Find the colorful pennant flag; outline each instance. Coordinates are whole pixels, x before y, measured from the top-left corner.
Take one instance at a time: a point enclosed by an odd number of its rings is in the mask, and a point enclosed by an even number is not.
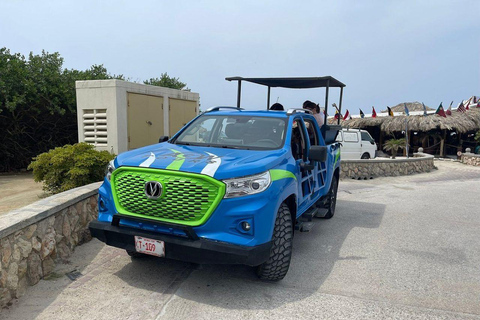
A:
[[[360,117],[363,118],[365,117],[365,115],[361,109],[359,109],[360,111]]]
[[[462,113],[466,112],[466,110],[463,104],[463,100],[457,108],[458,113],[459,112],[464,112]]]
[[[335,119],[339,119],[341,116],[337,108],[334,118]]]
[[[394,117],[394,114],[390,107],[387,106],[387,108],[389,116]]]
[[[453,101],[452,101],[449,107],[446,112],[446,115],[450,115],[451,117],[452,114],[451,109],[452,111],[452,107]]]
[[[372,107],[372,116],[373,118],[377,117],[377,116],[376,112],[373,106]]]
[[[442,105],[442,104],[441,102],[435,113],[446,118],[446,115]]]
[[[424,109],[424,113],[423,116],[427,116],[427,111],[426,107],[422,101],[423,109]]]
[[[464,105],[466,110],[469,110],[470,105],[472,102],[473,96],[468,100],[467,101]]]
[[[343,118],[343,120],[347,120],[348,119],[350,114],[349,113],[348,108]]]
[[[409,110],[405,102],[404,105],[405,113],[408,117],[409,115]]]

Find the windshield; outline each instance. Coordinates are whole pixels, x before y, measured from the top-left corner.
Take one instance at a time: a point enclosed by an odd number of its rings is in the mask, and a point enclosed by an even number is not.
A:
[[[234,115],[205,115],[198,118],[172,142],[176,144],[206,146],[241,149],[264,150],[278,149],[282,147],[285,139],[285,131],[286,123],[285,119],[277,118],[248,116]]]

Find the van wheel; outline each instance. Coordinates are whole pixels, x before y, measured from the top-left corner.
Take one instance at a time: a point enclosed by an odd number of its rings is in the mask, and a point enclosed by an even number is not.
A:
[[[272,246],[269,259],[264,263],[257,267],[257,274],[260,279],[271,281],[277,281],[284,278],[288,271],[291,259],[292,249],[293,233],[292,218],[288,207],[284,202],[280,207],[277,214],[272,240]]]
[[[329,219],[333,217],[335,212],[337,195],[338,187],[338,180],[335,174],[332,178],[331,186],[329,192],[328,192],[326,201],[325,206],[328,210],[324,217],[322,218],[326,219]]]
[[[361,159],[370,159],[370,154],[368,153],[364,153],[363,155],[362,153]]]

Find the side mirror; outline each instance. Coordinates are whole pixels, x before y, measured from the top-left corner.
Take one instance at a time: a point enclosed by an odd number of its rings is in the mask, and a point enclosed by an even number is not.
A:
[[[374,140],[370,140],[370,142],[373,146],[375,143],[375,141]]]
[[[325,146],[311,146],[309,152],[309,157],[308,155],[309,160],[320,162],[325,162],[327,158],[327,147]]]
[[[169,136],[161,136],[159,139],[159,143],[165,142],[169,140]]]

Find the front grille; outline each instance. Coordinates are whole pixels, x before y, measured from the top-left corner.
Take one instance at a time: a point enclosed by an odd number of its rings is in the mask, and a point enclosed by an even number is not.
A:
[[[120,167],[113,172],[111,180],[115,204],[119,213],[166,222],[195,226],[204,223],[215,209],[225,194],[225,184],[208,176],[175,171],[145,168]],[[145,184],[150,181],[159,181],[163,186],[163,195],[157,199],[149,199],[145,193]]]

